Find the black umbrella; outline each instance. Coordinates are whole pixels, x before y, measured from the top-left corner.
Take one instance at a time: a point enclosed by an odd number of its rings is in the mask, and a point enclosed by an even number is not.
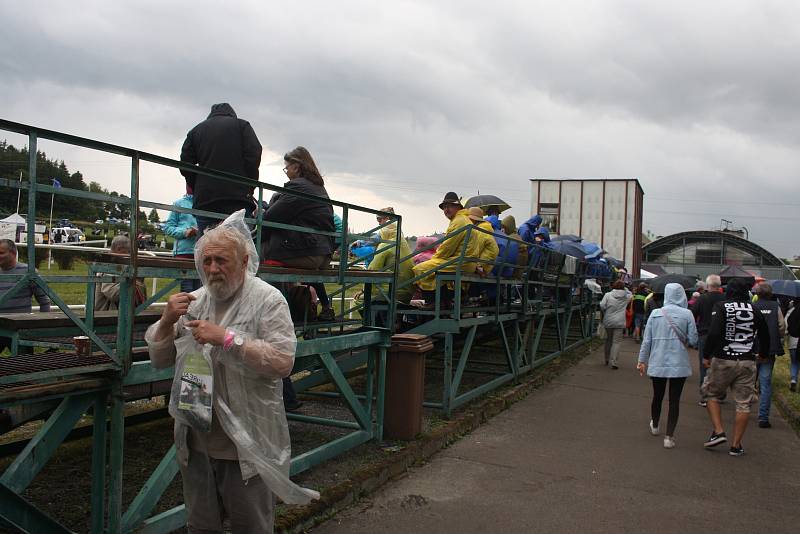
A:
[[[584,259],[586,254],[582,247],[577,243],[570,241],[555,241],[551,243],[552,249],[562,253],[568,255],[575,257],[579,259]]]
[[[625,263],[621,260],[609,256],[605,256],[606,261],[615,268],[620,269],[625,267]]]
[[[654,293],[664,294],[665,286],[670,283],[678,283],[685,289],[694,289],[697,281],[696,277],[687,275],[670,273],[665,275],[659,276],[646,281]]]
[[[485,213],[491,208],[495,209],[500,213],[510,208],[510,206],[504,201],[498,197],[493,195],[477,195],[468,200],[465,205],[466,208],[475,207],[480,207]]]
[[[777,295],[781,295],[792,298],[796,298],[800,297],[800,281],[796,280],[770,280],[769,283],[772,288],[773,294]]]
[[[749,286],[755,285],[755,276],[737,265],[729,265],[722,270],[719,274],[723,285],[727,285],[732,279],[736,278],[745,280]]]

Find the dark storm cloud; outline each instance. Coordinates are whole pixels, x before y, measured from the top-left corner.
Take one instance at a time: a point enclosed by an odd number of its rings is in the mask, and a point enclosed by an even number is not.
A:
[[[782,227],[792,219],[758,221],[748,204],[758,183],[759,195],[781,199],[791,197],[800,165],[796,154],[799,108],[797,9],[790,3],[757,3],[525,2],[379,3],[365,2],[177,3],[40,2],[25,4],[0,3],[0,48],[9,52],[0,56],[0,116],[176,156],[186,131],[206,115],[211,103],[228,100],[253,125],[273,158],[300,143],[312,149],[325,173],[339,178],[348,195],[359,190],[378,196],[368,201],[434,207],[444,190],[499,192],[512,202],[519,220],[529,215],[528,177],[639,177],[646,191],[646,225],[658,233],[717,224],[721,209],[705,211],[694,201],[676,207],[674,198],[722,198],[732,201],[727,212],[744,213],[752,234],[776,241],[784,252],[794,251]],[[278,165],[262,174],[274,184],[282,181]],[[797,208],[777,205],[770,210],[789,218]],[[425,218],[426,230],[442,223],[435,212]]]

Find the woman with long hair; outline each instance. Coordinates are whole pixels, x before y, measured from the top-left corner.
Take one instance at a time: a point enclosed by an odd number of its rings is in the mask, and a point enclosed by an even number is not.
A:
[[[284,229],[269,228],[263,241],[264,247],[263,256],[267,264],[288,267],[313,270],[325,270],[329,268],[333,247],[333,239],[329,236]],[[264,220],[330,232],[335,231],[332,205],[325,202],[315,201],[288,193],[275,193],[264,213]],[[308,194],[328,199],[328,194],[324,186],[324,181],[309,151],[305,147],[299,146],[284,155],[284,171],[289,181],[284,184],[284,188],[293,192]],[[318,316],[320,320],[329,321],[334,319],[335,315],[323,283],[308,283],[315,289],[322,308]]]

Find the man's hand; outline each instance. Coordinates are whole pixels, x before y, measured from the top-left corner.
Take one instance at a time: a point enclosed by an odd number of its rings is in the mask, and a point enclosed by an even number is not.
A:
[[[186,238],[188,238],[193,236],[197,234],[197,228],[193,226],[186,230],[185,234],[184,234]]]
[[[193,320],[185,323],[186,326],[192,329],[192,334],[196,341],[201,344],[209,343],[209,344],[217,346],[222,346],[224,342],[226,330],[222,326],[203,320]]]
[[[703,366],[703,367],[707,369],[711,367],[711,360],[707,358],[704,358],[702,362]]]
[[[168,301],[162,316],[161,321],[170,326],[174,325],[181,316],[185,315],[188,311],[189,304],[196,298],[189,293],[181,292],[169,297]]]
[[[640,376],[644,376],[647,366],[646,364],[642,362],[638,362],[637,365],[637,369],[639,372]]]
[[[760,355],[758,356],[757,357],[756,362],[760,364],[768,363],[769,359],[769,356]]]

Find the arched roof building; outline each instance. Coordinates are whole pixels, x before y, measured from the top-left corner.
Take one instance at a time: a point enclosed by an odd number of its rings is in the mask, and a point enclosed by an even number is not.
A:
[[[683,232],[663,237],[645,245],[642,250],[642,264],[657,264],[669,272],[696,275],[702,277],[712,273],[717,273],[727,265],[739,265],[748,271],[768,279],[795,279],[794,275],[782,260],[760,246],[731,232],[707,230]]]

